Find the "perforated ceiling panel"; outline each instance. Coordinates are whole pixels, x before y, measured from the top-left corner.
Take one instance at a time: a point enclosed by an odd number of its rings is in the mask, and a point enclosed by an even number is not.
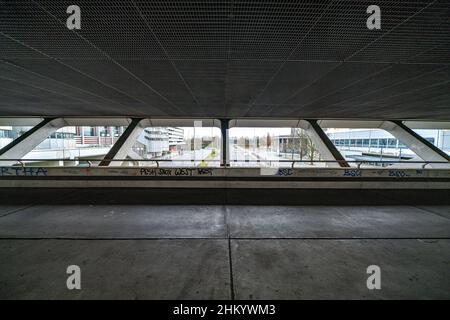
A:
[[[313,0],[307,1],[241,0],[121,0],[114,1],[0,0],[0,116],[110,116],[239,117],[314,118],[450,119],[450,1],[415,1]],[[66,27],[67,7],[73,3],[81,7],[81,30],[70,30]],[[376,3],[381,9],[381,30],[370,30],[366,27],[367,7]]]

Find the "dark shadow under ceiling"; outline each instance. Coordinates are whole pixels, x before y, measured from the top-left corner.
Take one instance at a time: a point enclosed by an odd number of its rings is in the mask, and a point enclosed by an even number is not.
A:
[[[81,30],[66,29],[67,8],[73,1],[38,0],[20,1],[7,0],[0,3],[0,116],[155,116],[190,117],[361,118],[392,119],[450,119],[450,1],[375,1],[381,8],[381,30],[370,30],[366,28],[367,8],[374,1],[352,0],[339,1],[185,0],[74,1],[81,9]]]

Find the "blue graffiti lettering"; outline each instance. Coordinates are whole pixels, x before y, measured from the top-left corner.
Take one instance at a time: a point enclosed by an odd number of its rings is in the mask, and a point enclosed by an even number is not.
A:
[[[362,176],[362,172],[361,170],[353,169],[346,169],[344,172],[344,176],[355,177],[360,177]]]
[[[1,175],[3,176],[7,175],[11,175],[11,171],[10,173],[9,168],[5,167],[2,167],[1,170]]]
[[[280,176],[291,176],[293,174],[293,170],[291,169],[280,169],[277,171],[277,175]]]
[[[392,177],[399,177],[401,178],[409,176],[405,171],[401,170],[390,170],[389,172],[389,176]]]
[[[37,167],[36,176],[42,175],[43,176],[47,176],[48,172],[49,171],[45,168],[40,168],[42,167],[38,168]]]

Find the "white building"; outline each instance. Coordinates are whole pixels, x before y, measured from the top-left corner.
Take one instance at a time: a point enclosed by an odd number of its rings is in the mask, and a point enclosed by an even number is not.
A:
[[[339,130],[327,130],[327,134],[330,139],[341,152],[344,156],[358,160],[364,157],[372,157],[398,158],[413,159],[417,156],[400,141],[386,131],[378,129],[341,129]],[[450,154],[450,130],[413,130],[419,135],[433,144],[442,150]]]
[[[2,148],[8,144],[13,140],[13,131],[11,126],[0,126],[0,148]]]
[[[171,153],[180,151],[185,143],[184,140],[184,129],[177,127],[149,127],[144,129],[143,133],[138,137],[138,143],[145,146],[146,152],[147,158],[162,157]]]
[[[119,138],[124,131],[126,127],[71,127],[67,126],[58,130],[42,142],[33,150],[23,157],[23,159],[40,159],[44,160],[57,159],[69,159],[74,160],[84,158],[100,158],[107,154],[111,147]],[[133,149],[136,157],[145,157],[150,158],[157,157],[161,157],[181,150],[185,144],[184,139],[184,129],[177,127],[149,127],[144,129]],[[32,127],[6,126],[0,126],[0,149],[10,143],[16,138],[30,129]],[[53,164],[57,165],[57,161]]]

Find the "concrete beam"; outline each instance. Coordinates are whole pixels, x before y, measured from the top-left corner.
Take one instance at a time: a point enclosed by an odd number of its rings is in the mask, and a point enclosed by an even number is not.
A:
[[[42,122],[45,119],[41,117],[22,117],[18,118],[4,117],[0,117],[0,126],[35,126]]]
[[[65,121],[61,118],[46,118],[35,126],[0,150],[0,159],[22,159],[25,155],[31,151],[43,141],[50,135],[62,127],[66,126]],[[18,161],[0,161],[0,165],[5,166],[11,166]]]
[[[130,122],[129,118],[124,117],[124,118],[111,117],[111,118],[106,117],[98,118],[76,117],[65,117],[64,119],[66,122],[68,126],[90,126],[94,127],[99,126],[127,126]]]
[[[298,119],[233,119],[229,121],[229,128],[240,127],[250,127],[255,128],[259,127],[266,128],[292,128],[297,127]]]
[[[340,119],[342,120],[319,120],[317,121],[320,127],[323,128],[341,128],[358,129],[362,128],[366,129],[373,128],[377,128],[381,125],[383,121],[379,120],[344,120]]]
[[[144,126],[141,125],[144,119],[140,118],[133,118],[131,122],[127,128],[124,132],[112,147],[108,153],[100,163],[99,166],[109,166],[111,163],[116,166],[120,166],[122,162],[114,161],[110,161],[116,159],[125,159],[128,154],[133,146],[137,139],[144,129]]]
[[[449,130],[450,128],[450,121],[444,122],[446,121],[403,121],[404,125],[411,129],[432,129],[445,130]]]
[[[340,162],[333,162],[327,163],[327,167],[351,167],[342,155],[337,149],[319,125],[318,126],[317,120],[299,120],[298,126],[304,129],[318,150],[324,161],[325,160],[335,160]]]
[[[216,119],[189,118],[155,118],[151,117],[151,126],[158,127],[194,127],[196,121],[202,121],[202,127],[215,127],[220,128],[220,120]]]
[[[437,161],[450,162],[450,156],[416,133],[400,121],[384,121],[379,127],[387,131],[399,140],[422,159],[425,161]],[[450,168],[450,163],[448,164],[429,164],[433,168]]]
[[[356,129],[377,129],[382,125],[385,120],[357,120],[353,119],[347,120],[331,120],[318,120],[318,124],[323,128],[333,128]],[[446,129],[450,129],[450,121],[415,121],[410,120],[406,121],[402,121],[404,125],[411,129],[438,129],[442,130]]]

